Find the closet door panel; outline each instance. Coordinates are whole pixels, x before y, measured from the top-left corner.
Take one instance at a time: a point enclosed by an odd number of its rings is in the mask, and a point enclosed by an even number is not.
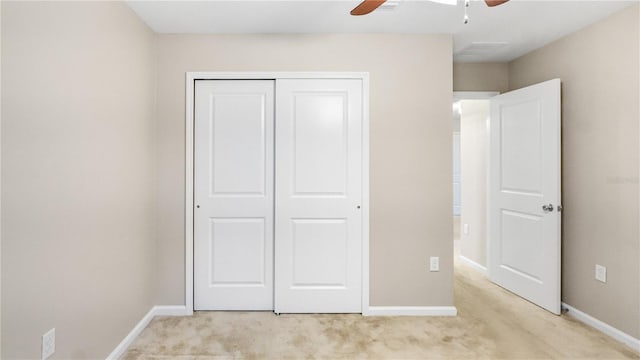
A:
[[[194,225],[194,310],[273,310],[273,232],[274,82],[270,80],[247,81],[197,80],[195,88],[195,128]]]
[[[275,274],[276,278],[275,311],[279,313],[338,313],[361,312],[362,267],[362,218],[360,207],[362,196],[362,80],[309,79],[277,80],[276,109],[276,198],[275,231],[276,235]]]

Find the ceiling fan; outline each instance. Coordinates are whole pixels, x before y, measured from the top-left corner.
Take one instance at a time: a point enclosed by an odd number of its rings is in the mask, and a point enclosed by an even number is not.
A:
[[[364,0],[349,13],[355,16],[361,15],[365,15],[370,13],[387,1],[388,0]],[[492,7],[500,5],[505,3],[510,0],[484,0],[488,7]],[[455,6],[456,0],[451,1],[449,0],[444,1],[442,0],[430,0],[432,1],[450,4]]]

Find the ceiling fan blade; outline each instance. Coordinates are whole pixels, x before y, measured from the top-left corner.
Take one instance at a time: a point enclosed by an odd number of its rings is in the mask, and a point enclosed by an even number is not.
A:
[[[386,0],[365,0],[361,3],[350,12],[350,14],[356,16],[369,14],[370,13],[383,4]]]
[[[490,7],[494,7],[505,3],[510,0],[485,0],[485,3]]]

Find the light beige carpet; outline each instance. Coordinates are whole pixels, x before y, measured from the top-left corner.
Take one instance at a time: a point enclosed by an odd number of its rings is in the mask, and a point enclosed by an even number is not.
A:
[[[458,310],[458,317],[364,317],[355,314],[339,315],[276,315],[268,312],[198,312],[192,317],[161,317],[154,319],[133,344],[123,358],[128,360],[179,359],[363,359],[640,359],[640,355],[602,334],[566,316],[555,316],[489,282],[481,275],[456,261],[455,292],[455,304]],[[454,217],[454,235],[459,240],[459,217]]]
[[[566,316],[555,316],[490,283],[479,274],[463,265],[456,265],[455,302],[459,313],[457,317],[364,317],[355,314],[339,315],[276,315],[268,312],[198,312],[192,317],[159,317],[153,320],[131,346],[123,359],[163,359],[410,359],[640,359],[639,354],[596,331]]]

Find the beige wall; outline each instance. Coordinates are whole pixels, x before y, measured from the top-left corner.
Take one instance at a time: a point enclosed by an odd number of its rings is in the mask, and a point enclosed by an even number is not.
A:
[[[563,278],[562,295],[563,301],[635,337],[640,339],[640,235],[638,226],[639,212],[639,102],[640,60],[639,55],[640,33],[640,5],[635,5],[593,25],[513,61],[509,66],[510,89],[514,89],[553,78],[562,78],[563,100],[562,104],[563,158]],[[594,267],[596,263],[607,266],[607,284],[594,280]]]
[[[160,304],[184,304],[184,102],[185,94],[184,77],[186,71],[361,71],[370,72],[371,90],[371,157],[370,172],[371,200],[370,219],[371,305],[452,305],[452,269],[451,110],[452,92],[451,35],[373,35],[160,35],[158,44],[159,184],[159,235],[158,300]],[[441,256],[441,272],[428,272],[428,256]]]
[[[507,63],[453,63],[453,91],[491,91],[506,92],[509,87],[509,81],[508,74],[509,68]]]
[[[488,137],[488,131],[487,121],[489,114],[489,100],[463,100],[462,104],[461,127],[461,197],[462,201],[461,228],[468,223],[469,231],[467,235],[461,230],[460,245],[460,254],[473,262],[486,267],[486,212]]]
[[[2,285],[2,354],[4,359],[40,358],[41,335],[51,328],[56,327],[56,351],[53,359],[104,359],[154,304],[155,203],[154,166],[155,160],[153,34],[122,2],[35,3],[2,1]]]

